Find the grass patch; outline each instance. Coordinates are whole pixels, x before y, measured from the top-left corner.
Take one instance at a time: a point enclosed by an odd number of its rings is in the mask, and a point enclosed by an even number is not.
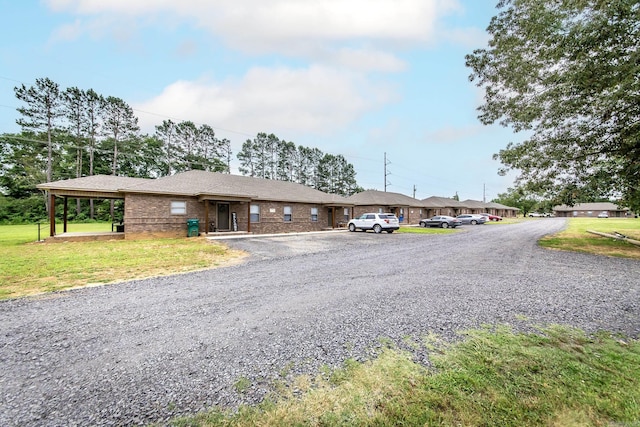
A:
[[[13,298],[95,284],[99,284],[178,273],[226,265],[236,261],[243,256],[241,252],[228,250],[225,246],[200,238],[160,239],[148,240],[125,240],[55,243],[33,243],[37,238],[37,228],[33,237],[33,225],[0,226],[0,299]],[[69,227],[70,231],[110,231],[110,224],[99,223],[85,225],[75,224]]]
[[[621,218],[570,218],[566,230],[543,238],[538,242],[541,246],[552,249],[571,251],[637,259],[640,259],[640,246],[636,246],[626,242],[610,238],[589,234],[587,230],[609,233],[616,231],[640,241],[640,219],[630,218],[625,219]]]
[[[323,375],[313,378],[305,376],[297,378],[280,394],[257,406],[242,407],[236,414],[215,410],[192,417],[173,420],[174,426],[395,426],[399,425],[452,426],[583,426],[636,425],[640,420],[640,342],[605,334],[589,337],[579,330],[553,326],[533,334],[515,333],[507,328],[485,329],[468,332],[465,340],[449,346],[440,342],[431,359],[433,367],[428,369],[413,362],[408,354],[394,349],[385,349],[377,359],[364,363],[347,361],[344,367],[329,377]]]
[[[402,226],[396,232],[400,233],[417,234],[448,234],[458,232],[462,229],[460,228],[449,228],[445,229],[436,227],[431,227],[409,226]]]

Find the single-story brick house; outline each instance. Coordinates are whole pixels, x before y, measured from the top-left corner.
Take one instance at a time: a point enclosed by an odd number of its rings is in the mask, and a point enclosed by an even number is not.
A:
[[[599,213],[606,212],[609,217],[618,217],[622,218],[627,217],[632,217],[633,215],[628,208],[620,208],[615,203],[607,202],[600,202],[596,203],[580,203],[573,206],[562,205],[556,206],[553,209],[555,215],[559,217],[597,217]]]
[[[66,226],[67,198],[124,199],[123,233],[126,238],[153,237],[178,237],[187,235],[187,219],[198,219],[199,231],[206,233],[220,231],[242,231],[260,234],[314,231],[338,227],[350,212],[353,205],[344,197],[328,194],[297,183],[194,170],[156,179],[143,179],[101,175],[65,180],[38,185],[39,189],[48,191],[52,207],[56,197],[65,199],[65,232]],[[52,226],[50,236],[56,235],[54,209],[50,209]]]
[[[381,213],[383,212],[394,213],[402,224],[417,224],[424,213],[425,209],[421,201],[399,193],[374,190],[368,190],[354,194],[346,199],[354,206],[352,217],[358,217],[364,213],[375,212]]]
[[[491,214],[500,216],[506,218],[512,217],[516,217],[517,213],[520,209],[503,205],[503,204],[493,202],[485,203],[485,211],[483,211]]]
[[[426,210],[426,214],[425,218],[441,215],[456,216],[460,214],[467,213],[467,208],[460,202],[451,198],[432,196],[421,201]]]
[[[426,211],[426,217],[430,217],[438,215],[443,215],[456,216],[462,214],[473,214],[488,213],[505,217],[515,217],[519,209],[492,202],[488,203],[469,199],[462,201],[458,201],[454,199],[442,197],[433,196],[422,200],[423,205]]]

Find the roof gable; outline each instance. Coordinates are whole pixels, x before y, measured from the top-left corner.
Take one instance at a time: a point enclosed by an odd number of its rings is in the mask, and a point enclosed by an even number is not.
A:
[[[380,190],[367,190],[362,192],[354,194],[346,199],[352,204],[362,206],[402,206],[421,207],[423,206],[420,201],[405,195],[399,193],[379,191]]]

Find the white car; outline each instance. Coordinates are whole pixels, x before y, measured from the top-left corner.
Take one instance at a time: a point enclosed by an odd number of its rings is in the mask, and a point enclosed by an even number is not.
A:
[[[358,229],[363,231],[372,230],[376,233],[380,233],[384,231],[391,233],[395,230],[399,230],[399,222],[397,217],[391,213],[366,213],[349,221],[348,226],[349,231],[353,232]]]
[[[596,216],[599,218],[608,218],[609,216],[608,211],[604,211],[600,213]]]

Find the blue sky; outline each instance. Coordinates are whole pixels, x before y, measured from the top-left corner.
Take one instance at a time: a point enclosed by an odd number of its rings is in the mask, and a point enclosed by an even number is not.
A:
[[[435,195],[488,201],[513,185],[513,176],[501,177],[496,173],[500,165],[491,156],[519,136],[497,125],[486,127],[478,122],[476,109],[481,103],[483,92],[468,81],[469,70],[464,66],[464,55],[487,44],[486,28],[495,11],[496,0],[42,0],[0,0],[0,132],[18,132],[16,108],[20,105],[12,89],[20,84],[33,85],[37,78],[48,77],[62,86],[94,90],[102,95],[120,97],[134,109],[143,132],[150,133],[165,119],[212,125],[218,137],[231,139],[234,159],[243,142],[260,132],[273,133],[282,139],[343,156],[356,167],[358,183],[366,189],[385,189],[384,154],[388,155],[387,190],[414,196],[420,199]]]

